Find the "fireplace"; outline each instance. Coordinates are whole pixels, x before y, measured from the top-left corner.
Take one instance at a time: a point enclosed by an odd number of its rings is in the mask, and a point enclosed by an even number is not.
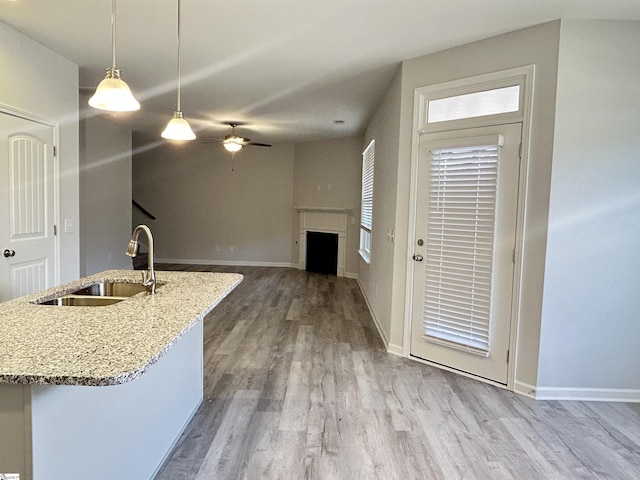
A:
[[[306,270],[310,272],[314,272],[326,274],[337,275],[338,253],[338,247],[339,235],[332,233],[307,231],[306,236]]]
[[[336,265],[336,274],[339,276],[345,276],[346,253],[346,244],[347,222],[348,215],[352,214],[352,209],[336,208],[308,207],[296,207],[299,213],[299,255],[298,268],[302,270],[308,270],[307,265],[307,249],[308,245],[307,236],[307,232],[330,234],[337,240]]]

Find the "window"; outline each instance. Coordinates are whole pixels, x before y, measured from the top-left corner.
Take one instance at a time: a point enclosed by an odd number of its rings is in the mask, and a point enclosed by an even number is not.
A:
[[[428,112],[427,123],[433,123],[447,121],[513,112],[518,112],[520,108],[520,85],[513,86],[482,91],[432,100],[428,101]]]
[[[521,122],[530,114],[530,110],[534,73],[534,66],[530,65],[476,76],[443,83],[416,88],[414,95],[414,110],[416,114],[414,129],[420,134],[502,124]]]
[[[370,264],[371,256],[371,236],[372,228],[373,206],[374,167],[375,151],[375,140],[372,140],[362,154],[362,184],[361,207],[360,238],[360,242],[359,253],[366,262]]]

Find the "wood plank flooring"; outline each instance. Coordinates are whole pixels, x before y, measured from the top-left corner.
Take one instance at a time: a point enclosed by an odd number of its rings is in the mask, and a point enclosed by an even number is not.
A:
[[[386,353],[355,280],[283,268],[243,267],[210,267],[159,265],[159,269],[239,272],[245,275],[244,282],[204,319],[205,400],[155,480],[206,479],[316,479],[321,480],[472,479],[640,479],[640,405],[622,403],[535,401],[473,380]]]

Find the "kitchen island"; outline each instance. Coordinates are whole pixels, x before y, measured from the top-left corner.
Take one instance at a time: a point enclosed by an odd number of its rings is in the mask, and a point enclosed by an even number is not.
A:
[[[156,294],[140,293],[114,304],[102,306],[59,306],[38,304],[101,281],[140,282],[140,271],[111,270],[35,294],[0,303],[0,468],[0,473],[20,473],[20,479],[48,480],[101,479],[151,479],[202,401],[202,335],[203,319],[243,278],[237,274],[172,272],[159,272]]]

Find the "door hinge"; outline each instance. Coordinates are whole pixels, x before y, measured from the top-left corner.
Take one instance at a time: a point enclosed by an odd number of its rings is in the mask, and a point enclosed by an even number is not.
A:
[[[57,146],[53,146],[53,156],[56,157],[57,157]]]
[[[516,262],[516,250],[517,249],[513,248],[512,253],[512,263],[515,264]]]
[[[522,159],[522,143],[520,143],[519,146],[519,159]]]
[[[509,363],[510,350],[507,350],[507,357],[506,362]]]
[[[53,235],[56,236],[57,234],[57,225],[53,225]]]

